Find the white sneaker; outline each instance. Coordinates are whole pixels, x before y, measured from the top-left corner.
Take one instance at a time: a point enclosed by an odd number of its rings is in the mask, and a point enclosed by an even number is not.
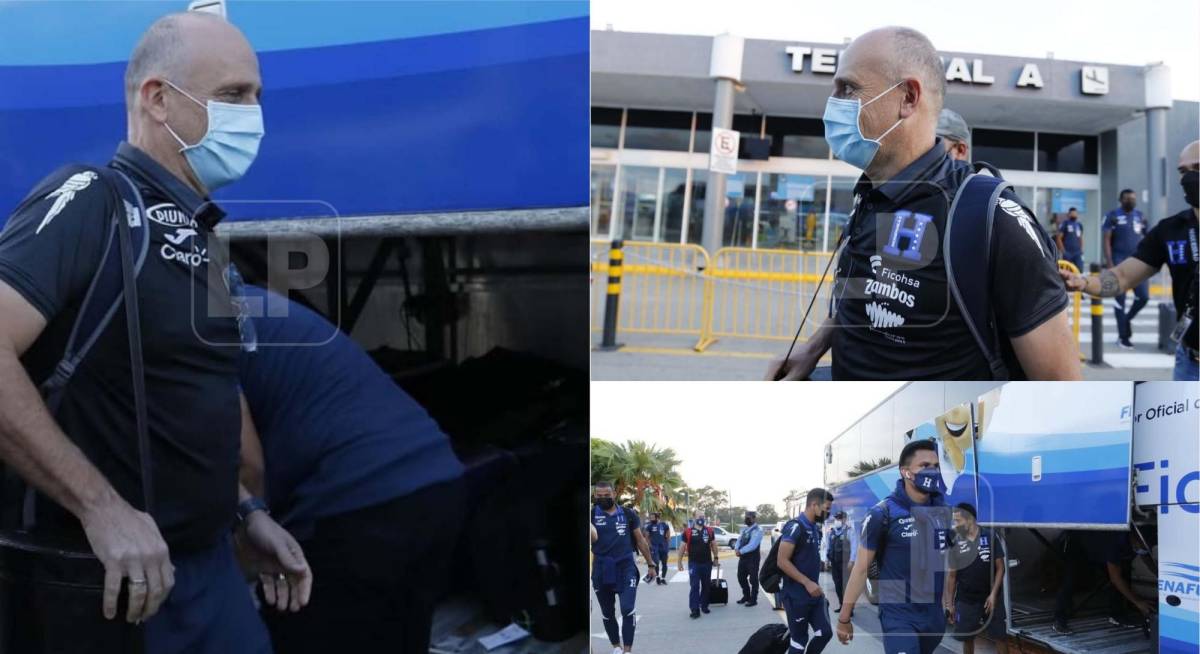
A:
[[[624,651],[622,647],[615,647],[612,654],[624,654]]]

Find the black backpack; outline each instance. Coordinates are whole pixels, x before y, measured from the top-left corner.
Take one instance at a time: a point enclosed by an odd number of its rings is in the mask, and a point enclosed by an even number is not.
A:
[[[761,565],[758,573],[759,579],[759,584],[763,591],[770,593],[779,593],[782,581],[782,573],[778,566],[777,561],[779,546],[781,538],[775,540],[771,547],[768,555]]]
[[[743,647],[739,650],[738,654],[783,654],[788,651],[790,637],[787,626],[777,623],[771,623],[763,626],[754,632]]]
[[[991,303],[991,247],[995,209],[1004,190],[1012,188],[1012,184],[1004,180],[993,166],[984,162],[977,162],[972,165],[973,171],[958,188],[948,211],[943,244],[943,253],[949,290],[969,330],[988,363],[993,380],[1025,379],[1025,375],[1005,339],[1001,335]],[[1055,255],[1057,248],[1030,214],[1029,221],[1043,248]],[[982,174],[980,170],[988,170],[991,174]]]

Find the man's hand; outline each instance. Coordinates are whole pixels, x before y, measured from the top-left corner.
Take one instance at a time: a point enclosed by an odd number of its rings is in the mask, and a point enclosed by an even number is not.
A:
[[[852,623],[848,622],[843,622],[839,616],[837,627],[837,636],[840,643],[847,646],[853,639],[854,629]]]
[[[254,511],[249,515],[245,524],[235,535],[235,542],[240,563],[249,578],[258,577],[267,603],[280,611],[297,611],[308,603],[312,587],[312,573],[304,557],[302,550],[293,537],[264,511]]]
[[[656,579],[657,575],[657,571],[656,566],[651,565],[648,569],[648,573],[647,574],[650,580]]]
[[[131,623],[143,622],[155,614],[174,586],[174,568],[170,561],[168,548],[156,524],[148,514],[135,509],[118,496],[80,515],[81,522],[93,551],[105,568],[105,576],[102,609],[107,620],[116,617],[118,600],[123,580],[129,579],[129,599],[126,620]]]
[[[813,597],[822,597],[823,592],[819,585],[811,580],[810,580],[804,585],[809,594]]]
[[[740,550],[735,549],[734,552],[735,552],[735,556],[740,558],[741,554]]]
[[[994,608],[996,600],[996,595],[993,593],[986,598],[983,608],[985,614],[991,614]]]
[[[1069,292],[1081,292],[1086,286],[1087,282],[1087,278],[1083,275],[1060,269],[1059,271],[1060,275],[1063,280],[1066,287]]]
[[[677,570],[681,572],[684,571],[684,566],[682,562],[677,563]]]
[[[948,597],[943,597],[943,609],[948,615],[948,624],[954,624],[955,608],[953,599]],[[987,610],[985,607],[985,613]]]
[[[764,381],[795,381],[807,379],[815,368],[819,360],[819,356],[813,356],[806,344],[798,344],[789,359],[778,358],[770,362]]]

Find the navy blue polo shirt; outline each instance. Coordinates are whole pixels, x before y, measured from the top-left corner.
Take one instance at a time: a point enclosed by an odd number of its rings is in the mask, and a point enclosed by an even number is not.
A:
[[[1068,219],[1061,222],[1059,227],[1059,231],[1062,236],[1064,254],[1069,257],[1074,257],[1082,254],[1082,224],[1077,220],[1072,220]]]
[[[1136,209],[1126,213],[1121,207],[1106,213],[1102,226],[1102,232],[1111,234],[1111,249],[1115,264],[1133,254],[1147,230],[1147,223],[1141,212]]]
[[[356,343],[316,312],[255,286],[245,286],[241,292],[252,312],[274,314],[279,306],[286,306],[286,316],[253,318],[258,350],[241,356],[240,381],[264,449],[268,504],[285,525],[297,525],[387,501],[462,475],[463,467],[454,454],[449,441],[426,411],[392,381]],[[254,311],[268,295],[272,298],[263,311]]]
[[[945,555],[952,540],[949,527],[949,509],[943,506],[917,505],[906,508],[907,500],[898,500],[894,494],[885,500],[889,505],[886,533],[883,525],[885,521],[883,509],[878,504],[869,509],[863,524],[861,543],[865,548],[874,552],[879,563],[880,603],[899,605],[921,603],[939,603],[942,596],[945,566]],[[919,520],[914,512],[932,511],[937,519]]]
[[[802,514],[795,519],[788,521],[781,531],[782,542],[792,543],[795,547],[791,561],[801,574],[817,583],[820,569],[820,553],[821,529]],[[784,574],[782,582],[783,592],[797,598],[811,597],[803,586]]]
[[[593,506],[592,519],[592,524],[596,529],[598,538],[592,545],[592,553],[598,557],[607,557],[620,561],[631,560],[634,554],[632,532],[640,527],[640,520],[636,513],[618,505],[612,515],[597,506]]]
[[[652,548],[659,549],[667,547],[667,537],[670,531],[670,525],[660,520],[647,523],[646,530],[649,535],[650,544]]]

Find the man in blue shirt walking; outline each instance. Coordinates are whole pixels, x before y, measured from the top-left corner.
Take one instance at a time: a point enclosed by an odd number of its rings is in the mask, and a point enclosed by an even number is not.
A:
[[[604,626],[615,654],[632,651],[636,626],[635,613],[638,572],[634,555],[634,544],[645,559],[651,578],[658,576],[647,543],[639,528],[640,521],[636,513],[616,504],[614,489],[611,483],[602,480],[594,486],[594,505],[591,517],[591,538],[593,558],[592,582],[602,616]],[[619,598],[622,617],[619,625],[614,610]]]
[[[669,544],[671,536],[671,527],[669,523],[661,520],[661,514],[657,512],[651,512],[645,530],[648,535],[650,551],[657,574],[655,582],[660,585],[665,585],[669,551]]]
[[[243,425],[246,487],[263,496],[271,512],[300,542],[314,573],[314,589],[308,609],[300,614],[269,612],[265,617],[277,651],[291,653],[324,652],[427,652],[433,611],[449,577],[452,555],[466,505],[462,466],[436,423],[350,338],[318,314],[279,295],[251,286],[242,286],[241,297],[254,317],[255,351],[243,354],[239,376],[253,425]],[[261,462],[252,460],[261,441]],[[270,601],[270,579],[262,580]],[[275,593],[287,593],[286,585],[275,589]]]
[[[1104,236],[1104,268],[1112,268],[1134,254],[1147,229],[1147,223],[1141,212],[1136,209],[1136,196],[1132,189],[1124,189],[1119,194],[1120,207],[1110,211],[1105,216],[1102,227]],[[1132,321],[1137,314],[1149,301],[1148,280],[1144,280],[1134,287],[1135,301],[1127,314],[1125,308],[1126,293],[1122,292],[1114,296],[1114,311],[1118,326],[1118,346],[1131,350]]]
[[[833,636],[829,622],[827,603],[818,582],[820,567],[821,525],[829,513],[834,496],[822,487],[808,492],[804,513],[784,524],[779,545],[777,564],[783,576],[781,596],[786,615],[790,638],[789,654],[819,654]],[[810,626],[812,630],[811,642],[808,634]]]
[[[863,524],[861,543],[838,620],[838,639],[845,645],[852,639],[854,630],[851,620],[854,605],[865,587],[869,566],[878,558],[879,614],[886,654],[932,654],[941,642],[946,625],[942,604],[946,566],[946,554],[951,543],[952,518],[943,498],[944,488],[935,444],[930,440],[914,440],[902,448],[899,464],[900,477],[892,493],[869,510]]]
[[[1078,219],[1077,208],[1069,207],[1067,220],[1062,222],[1055,237],[1059,249],[1062,254],[1062,258],[1074,264],[1079,271],[1084,272],[1082,253],[1082,237],[1083,231],[1082,226]]]
[[[746,511],[744,520],[745,525],[741,530],[737,543],[735,554],[739,558],[737,574],[737,578],[742,590],[743,596],[736,603],[751,607],[756,605],[759,586],[758,575],[760,559],[760,550],[762,539],[762,527],[756,523],[756,511]]]

